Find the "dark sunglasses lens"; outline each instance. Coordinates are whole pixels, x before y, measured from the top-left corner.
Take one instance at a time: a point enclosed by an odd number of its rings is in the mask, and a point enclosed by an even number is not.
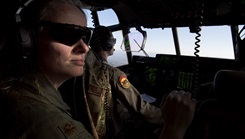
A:
[[[71,27],[62,27],[58,26],[60,27],[55,27],[49,28],[49,33],[51,38],[57,41],[66,45],[72,46],[73,45],[79,41],[81,39],[83,40],[85,44],[89,45],[90,37],[91,37],[91,33],[90,29],[83,27],[85,28],[79,28],[79,29]]]
[[[116,38],[113,38],[113,43],[116,44]]]

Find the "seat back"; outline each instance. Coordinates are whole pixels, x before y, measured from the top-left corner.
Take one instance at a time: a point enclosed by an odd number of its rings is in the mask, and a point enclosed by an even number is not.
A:
[[[236,139],[245,139],[245,102],[243,99],[243,95],[245,92],[245,71],[221,70],[216,73],[213,81],[213,85],[214,95],[213,99],[209,99],[202,101],[197,110],[191,126],[188,132],[188,139],[225,139],[229,138]]]
[[[239,104],[243,105],[244,107],[245,102],[243,98],[243,97],[245,93],[245,71],[224,70],[223,70],[221,70],[217,72],[214,78],[213,84],[215,96],[216,99],[223,101],[230,101],[226,103],[232,104],[231,105],[235,103],[236,105]],[[231,102],[233,103],[228,103]]]

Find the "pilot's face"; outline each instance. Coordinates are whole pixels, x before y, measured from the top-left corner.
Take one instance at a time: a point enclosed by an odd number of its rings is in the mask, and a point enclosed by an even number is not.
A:
[[[38,39],[38,61],[37,63],[40,70],[53,82],[61,82],[72,77],[82,75],[84,70],[84,66],[85,56],[89,49],[87,45],[88,40],[90,36],[90,31],[86,28],[87,23],[86,18],[84,14],[81,10],[74,6],[65,4],[59,4],[53,12],[53,15],[39,24],[42,28],[40,35]]]
[[[116,37],[115,39],[112,33],[111,34],[111,38],[109,43],[110,43],[111,46],[112,44],[112,49],[108,52],[108,56],[110,56],[114,54],[115,48],[114,47],[116,43]]]
[[[114,45],[111,50],[109,52],[109,56],[113,55],[115,50]]]

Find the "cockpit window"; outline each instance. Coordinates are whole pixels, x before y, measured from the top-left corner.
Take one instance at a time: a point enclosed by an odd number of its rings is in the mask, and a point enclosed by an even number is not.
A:
[[[232,40],[231,27],[227,25],[221,26],[202,26],[200,32],[199,32],[201,36],[198,39],[200,39],[200,43],[196,43],[201,46],[198,48],[199,52],[197,54],[201,57],[209,57],[227,59],[234,59],[234,49]],[[176,51],[173,34],[173,29],[168,27],[164,28],[156,28],[152,29],[148,28],[143,28],[142,26],[142,30],[147,31],[147,37],[145,46],[144,51],[132,51],[132,55],[145,56],[155,57],[157,53],[158,54],[164,54],[177,55]],[[195,56],[195,48],[198,46],[194,43],[198,42],[196,33],[191,33],[189,27],[177,27],[178,43],[179,45],[180,55],[189,56]],[[126,52],[121,47],[123,38],[121,29],[120,31],[113,32],[114,37],[117,39],[117,43],[115,45],[115,50],[114,55],[108,57],[108,62],[115,67],[124,65],[128,63]],[[118,19],[115,13],[111,8],[107,10],[99,11],[98,12],[99,21],[101,25],[108,26],[115,25],[119,23]],[[88,10],[88,27],[93,27],[93,23],[92,20],[91,15]],[[135,27],[130,29],[131,33],[132,32],[136,31]]]

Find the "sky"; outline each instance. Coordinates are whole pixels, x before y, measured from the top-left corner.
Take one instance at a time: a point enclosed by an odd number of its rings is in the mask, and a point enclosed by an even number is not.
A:
[[[199,45],[200,45],[199,52],[198,54],[203,57],[214,57],[228,59],[234,59],[234,52],[233,48],[232,41],[230,26],[225,25],[225,26],[206,27],[202,27],[200,32],[201,36]],[[171,54],[176,55],[175,50],[172,32],[172,28],[156,29],[147,29],[143,28],[143,30],[147,31],[147,38],[145,48],[146,53],[151,57],[155,57],[156,53],[167,54]],[[182,27],[177,29],[179,40],[181,55],[187,55],[194,56],[194,52],[195,52],[194,48],[196,47],[195,42],[198,41],[194,38],[198,35],[194,33],[190,33],[189,28],[185,27]],[[121,49],[123,38],[121,31],[112,33],[117,40],[115,47],[115,51],[114,55],[109,57],[108,61],[112,63],[117,63],[120,64],[115,66],[118,66],[129,63],[127,61],[125,50]],[[113,10],[106,10],[104,11],[100,11],[98,14],[101,25],[110,26],[108,25],[118,24],[118,20]],[[88,26],[93,27],[91,17],[89,11],[87,11],[88,19]],[[133,55],[140,55],[145,56],[145,54],[141,51],[139,52],[133,52]],[[137,30],[131,29],[132,35]],[[140,42],[143,40],[139,40],[139,44]],[[138,47],[137,45],[134,47]]]

